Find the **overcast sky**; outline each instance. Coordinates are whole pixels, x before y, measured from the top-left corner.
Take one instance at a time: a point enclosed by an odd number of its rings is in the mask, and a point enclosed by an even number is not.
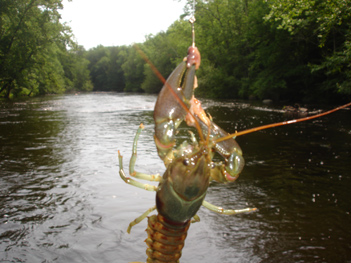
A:
[[[110,46],[129,45],[135,42],[143,42],[146,35],[152,34],[156,34],[161,31],[166,31],[171,24],[178,19],[183,12],[183,8],[185,4],[185,0],[180,2],[172,0],[74,0],[70,2],[63,0],[64,9],[61,12],[62,18],[61,22],[67,22],[72,29],[76,39],[79,45],[83,45],[86,50],[99,45]]]

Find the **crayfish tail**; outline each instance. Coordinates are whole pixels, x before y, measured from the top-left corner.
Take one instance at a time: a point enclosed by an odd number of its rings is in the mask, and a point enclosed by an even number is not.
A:
[[[190,224],[190,220],[184,224],[173,224],[167,221],[163,216],[159,215],[154,215],[148,218],[148,226],[146,230],[148,237],[145,241],[148,246],[146,253],[148,257],[147,262],[154,263],[165,263],[163,262],[174,263],[179,262],[179,258],[181,257],[181,252],[184,246],[184,244]]]

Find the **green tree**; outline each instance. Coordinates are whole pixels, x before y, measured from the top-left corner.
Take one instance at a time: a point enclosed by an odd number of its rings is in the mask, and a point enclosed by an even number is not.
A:
[[[66,92],[86,91],[91,91],[93,87],[90,78],[90,72],[88,69],[89,61],[85,57],[86,52],[84,48],[78,45],[74,45],[71,49],[67,51],[63,46],[59,55],[59,59],[64,71],[64,76],[63,78],[65,82],[64,86]]]
[[[199,75],[199,85],[201,88],[198,92],[211,97],[228,98],[238,98],[242,79],[247,77],[248,73],[248,62],[246,57],[249,52],[245,38],[245,33],[248,29],[248,1],[223,1],[215,0],[213,1],[197,1],[196,10],[196,18],[197,16],[196,29],[197,34],[196,43],[203,55]]]
[[[246,42],[250,51],[247,56],[248,62],[248,78],[243,83],[241,92],[243,92],[245,97],[250,96],[254,96],[261,99],[268,98],[279,100],[290,100],[299,101],[305,95],[305,91],[313,85],[314,78],[312,77],[307,65],[309,60],[316,55],[314,51],[315,47],[310,44],[306,44],[303,40],[292,37],[289,32],[277,29],[275,22],[270,23],[264,22],[263,17],[269,13],[269,6],[264,1],[252,1],[249,6],[248,29],[245,34],[246,38]]]
[[[110,67],[108,71],[108,84],[111,90],[120,92],[124,90],[125,84],[125,80],[124,73],[122,67],[122,66],[125,61],[124,57],[121,54],[128,48],[125,46],[121,46],[117,47],[110,47],[110,51],[111,61]]]
[[[351,60],[350,46],[351,36],[351,1],[337,0],[310,1],[306,0],[295,1],[289,0],[269,0],[270,12],[264,17],[268,21],[273,21],[278,22],[278,28],[286,30],[295,38],[303,39],[307,43],[312,43],[319,46],[320,59],[314,60],[310,60],[309,65],[312,73],[319,75],[320,81],[319,80],[320,90],[332,94],[338,91],[345,94],[351,94],[351,87],[350,82],[351,70],[350,66]]]
[[[90,63],[89,62],[88,68],[90,72],[91,79],[94,87],[93,90],[95,91],[99,90],[103,91],[108,90],[107,75],[108,65],[110,62],[110,54],[109,50],[101,45],[98,46],[92,49],[87,52],[86,56]]]
[[[123,91],[125,86],[125,81],[124,72],[122,66],[126,59],[124,55],[128,48],[124,46],[118,47],[105,47],[101,45],[88,51],[87,50],[86,58],[90,61],[89,68],[95,92],[96,91]]]
[[[58,10],[62,8],[61,0],[0,0],[0,94],[9,98],[11,94],[18,95],[32,95],[50,93],[60,93],[64,91],[64,83],[63,78],[64,72],[58,57],[60,53],[66,51],[66,46],[71,43],[71,34],[70,29],[59,22],[60,16]]]
[[[143,83],[144,79],[145,78],[143,73],[144,71],[144,66],[146,62],[143,59],[134,47],[130,46],[129,47],[129,48],[121,52],[120,55],[123,56],[124,61],[125,61],[122,65],[122,69],[124,73],[125,82],[125,86],[124,91],[131,92],[144,92],[141,88],[141,84]],[[143,49],[142,44],[138,44],[139,48]]]

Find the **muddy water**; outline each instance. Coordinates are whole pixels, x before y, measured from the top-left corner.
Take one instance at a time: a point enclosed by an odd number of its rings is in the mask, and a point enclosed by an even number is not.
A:
[[[154,205],[154,194],[125,184],[118,176],[117,149],[122,152],[126,168],[129,162],[134,134],[139,124],[143,121],[145,128],[140,137],[136,169],[148,173],[163,173],[164,166],[157,156],[153,140],[153,126],[152,111],[157,96],[100,93],[94,94],[56,96],[11,102],[0,102],[0,262],[118,262],[145,261],[146,220],[134,227],[131,234],[126,233],[129,222]],[[211,184],[206,198],[209,202],[228,208],[258,207],[258,212],[236,216],[226,216],[215,214],[203,208],[198,212],[202,222],[191,225],[181,261],[185,262],[351,262],[351,111],[343,110],[332,115],[308,122],[263,131],[236,138],[243,150],[246,163],[244,170],[236,182],[229,185]],[[286,116],[278,111],[282,106],[268,107],[259,104],[205,100],[204,105],[219,125],[229,131],[241,130],[269,123],[286,120]]]

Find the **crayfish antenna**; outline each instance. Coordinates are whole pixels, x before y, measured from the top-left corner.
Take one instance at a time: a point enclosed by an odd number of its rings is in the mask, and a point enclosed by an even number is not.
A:
[[[275,127],[287,125],[291,124],[310,120],[321,117],[327,115],[344,108],[351,106],[351,102],[346,104],[325,112],[311,116],[299,119],[297,119],[286,121],[270,124],[257,127],[238,132],[233,133],[215,140],[216,143],[223,141],[239,136],[266,129]]]

